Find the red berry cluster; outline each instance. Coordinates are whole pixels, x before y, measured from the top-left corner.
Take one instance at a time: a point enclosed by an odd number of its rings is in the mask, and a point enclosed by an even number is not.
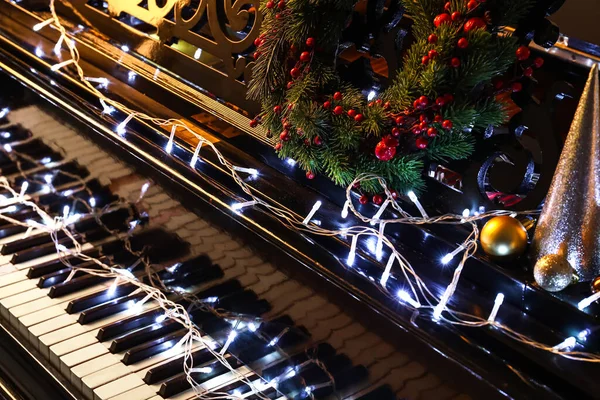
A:
[[[335,102],[339,102],[343,100],[343,94],[340,92],[335,92],[332,97],[332,100],[328,100],[323,103],[323,108],[330,109]],[[353,119],[358,123],[362,122],[364,119],[364,115],[360,113],[353,109],[349,109],[346,113],[349,117]],[[335,105],[332,111],[334,115],[342,115],[344,112],[344,108],[340,104]]]
[[[285,0],[280,0],[276,5],[273,0],[269,0],[266,4],[266,8],[275,12],[276,12],[275,17],[275,18],[279,20],[279,19],[283,18],[283,14],[280,12],[285,10],[286,6],[286,4]]]
[[[386,194],[375,194],[372,198],[372,202],[377,205],[381,205],[383,203],[383,199],[385,195]],[[359,199],[360,204],[365,205],[369,203],[369,198],[366,194],[362,194],[360,198]],[[398,198],[398,192],[394,190],[390,190],[391,195],[394,200]]]
[[[514,77],[510,80],[506,80],[502,78],[497,77],[492,80],[492,84],[496,93],[507,92],[512,92],[516,93],[521,91],[523,89],[523,85],[520,81],[521,79],[526,77],[528,78],[532,76],[534,69],[538,69],[542,67],[544,63],[543,58],[537,57],[532,60],[530,59],[531,53],[529,47],[523,45],[516,50],[515,55],[519,63],[519,65],[522,71],[520,75]]]

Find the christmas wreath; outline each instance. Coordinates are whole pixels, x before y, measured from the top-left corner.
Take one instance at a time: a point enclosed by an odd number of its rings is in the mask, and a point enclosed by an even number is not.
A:
[[[541,58],[531,59],[528,46],[519,46],[518,39],[507,33],[504,27],[515,26],[528,11],[530,4],[527,0],[453,0],[445,3],[439,0],[405,0],[402,5],[412,20],[414,41],[404,56],[402,68],[389,86],[375,101],[369,101],[360,89],[341,79],[337,71],[339,42],[357,1],[351,0],[270,0],[260,5],[264,18],[261,34],[256,40],[255,64],[247,95],[262,103],[262,113],[251,121],[251,125],[264,124],[270,135],[280,135],[275,148],[281,158],[292,157],[306,172],[306,177],[312,179],[317,174],[325,174],[338,185],[348,185],[359,174],[372,173],[384,178],[390,187],[398,191],[417,190],[423,187],[422,169],[428,160],[443,161],[467,158],[473,151],[475,134],[506,121],[506,108],[500,94],[504,92],[517,92],[522,89],[521,78],[531,76],[532,70],[543,63]],[[378,203],[380,187],[375,179],[359,188],[364,193],[375,194],[373,201]],[[517,59],[518,63],[509,80],[502,76]],[[363,193],[361,204],[370,199]]]

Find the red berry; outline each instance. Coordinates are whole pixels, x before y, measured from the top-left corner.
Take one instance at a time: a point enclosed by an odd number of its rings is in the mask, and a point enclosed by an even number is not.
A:
[[[266,4],[266,8],[269,9],[273,9],[275,7],[275,3],[272,1],[268,1]]]
[[[423,65],[427,65],[429,62],[430,58],[427,56],[423,56],[421,61]]]
[[[436,101],[435,100],[437,106],[441,107],[445,105],[445,101],[444,97],[441,96],[437,98]]]
[[[258,124],[258,121],[256,119],[252,119],[254,120],[251,120],[249,124],[251,128],[255,128]]]
[[[455,68],[458,68],[461,64],[460,59],[456,57],[453,57],[450,62],[450,65]]]
[[[396,153],[396,147],[394,146],[388,146],[383,142],[385,141],[381,141],[376,145],[375,150],[375,154],[378,159],[382,161],[388,161],[392,159],[395,155]]]
[[[441,115],[437,114],[434,118],[434,122],[439,123],[441,123],[443,119]]]
[[[273,110],[275,114],[280,114],[282,110],[281,106],[279,105],[278,105],[274,107]]]
[[[275,15],[275,17],[278,21],[279,20],[283,17],[282,14],[278,13]]]
[[[419,121],[422,122],[428,122],[428,118],[425,114],[421,114],[419,117]]]
[[[442,127],[445,129],[449,130],[452,129],[453,125],[453,122],[450,120],[444,120],[442,123]]]
[[[430,127],[427,131],[427,136],[432,137],[433,137],[437,136],[438,132],[436,128],[432,127]]]
[[[536,68],[540,68],[542,67],[544,63],[544,59],[540,57],[536,57],[534,61],[534,65]]]
[[[364,205],[368,204],[369,200],[368,196],[363,194],[363,195],[360,196],[359,201],[360,204]]]
[[[286,130],[288,130],[292,128],[292,124],[288,121],[285,121],[283,124],[283,128]]]
[[[274,147],[275,151],[280,151],[282,147],[282,143],[278,142]]]
[[[381,205],[383,203],[383,199],[381,195],[374,195],[372,199],[374,204],[379,205]]]
[[[291,44],[290,46],[290,50],[293,54],[294,53],[297,51],[297,46],[295,44]]]
[[[415,143],[417,148],[419,149],[423,149],[427,148],[429,142],[427,138],[422,137],[418,137],[420,138],[417,138]]]
[[[281,0],[283,1],[279,1],[278,6],[279,9],[282,10],[284,9],[286,4],[285,5],[285,1]]]
[[[362,113],[361,115],[360,113],[358,114],[354,117],[354,120],[358,123],[362,122],[365,118]]]
[[[503,79],[499,78],[500,77],[496,77],[492,79],[492,83],[495,89],[498,90],[502,89],[503,85],[504,87],[504,83]]]
[[[456,22],[457,21],[462,18],[462,14],[460,12],[456,11],[452,13],[451,16],[452,21]]]
[[[351,109],[347,111],[347,115],[352,118],[354,118],[356,116],[357,112],[355,110]]]
[[[376,105],[381,106],[383,102],[382,99],[377,99],[375,102]]]
[[[328,109],[330,108],[331,104],[331,102],[329,101],[325,101],[323,104],[323,108]]]
[[[446,2],[444,6],[444,8],[446,11],[450,11],[451,7],[451,2]]]
[[[310,59],[310,53],[306,51],[300,54],[300,61],[304,62],[308,62]]]
[[[467,4],[468,11],[469,10],[471,10],[477,7],[479,3],[478,1],[474,0],[470,0]]]
[[[359,188],[360,190],[360,182],[356,181],[358,182],[354,182],[352,186],[353,188],[358,190]]]
[[[520,92],[522,89],[522,84],[519,82],[514,82],[511,87],[513,92]]]
[[[391,107],[391,105],[389,101],[387,102],[383,105],[383,107],[386,111],[387,110]]]
[[[297,128],[296,131],[297,135],[301,137],[304,135],[304,131],[300,128]]]
[[[258,52],[254,52],[253,55],[253,57],[256,61],[259,57],[260,55],[260,52],[256,51]]]
[[[342,106],[336,106],[333,111],[335,115],[341,115],[343,112],[344,111]]]
[[[421,128],[420,130],[419,126],[414,126],[412,129],[412,133],[415,135],[419,135],[421,132]]]
[[[309,171],[307,171],[306,174],[306,178],[310,180],[311,180],[315,178],[315,174],[313,172]]]
[[[398,125],[402,125],[406,122],[406,118],[403,116],[399,116],[395,119],[395,123]]]
[[[395,137],[391,135],[388,135],[382,139],[383,143],[388,147],[396,147],[399,145],[399,141]]]
[[[457,46],[462,49],[464,49],[468,47],[468,40],[465,38],[460,38],[457,43]]]
[[[451,23],[451,19],[452,20],[450,15],[446,13],[444,13],[436,16],[433,21],[436,28],[442,25],[442,24]]]
[[[368,105],[368,107],[373,107],[374,106],[374,102],[369,102]]]
[[[261,45],[262,41],[263,40],[259,37],[258,37],[254,40],[254,44],[257,48],[258,47]]]
[[[399,197],[397,196],[399,196],[397,191],[392,189],[393,190],[390,190],[391,197],[395,200]]]
[[[520,46],[516,51],[516,56],[518,60],[523,61],[529,58],[531,53],[529,48],[526,46]]]
[[[333,99],[337,101],[341,101],[343,97],[342,93],[340,92],[335,92],[333,96]]]
[[[392,132],[391,130],[392,135],[396,137],[400,135],[400,131],[399,128],[396,127],[392,128]]]
[[[427,106],[429,103],[429,99],[425,96],[420,96],[418,99],[419,103],[423,106]]]
[[[533,73],[533,69],[530,67],[528,67],[524,69],[523,74],[523,75],[527,77],[531,77]]]
[[[290,75],[294,78],[296,78],[300,76],[301,72],[299,68],[295,67],[290,70]]]
[[[418,109],[422,107],[418,99],[415,99],[413,103],[413,107],[416,109]]]
[[[283,130],[280,134],[280,139],[284,141],[288,141],[290,138],[289,131],[285,130]]]
[[[293,81],[289,81],[286,86],[288,90],[292,88],[291,87],[293,86]]]
[[[435,44],[438,40],[438,36],[435,34],[430,34],[428,37],[428,43],[433,44]]]
[[[444,99],[446,104],[451,103],[454,101],[454,96],[452,94],[448,93],[444,95]]]
[[[304,139],[304,145],[309,146],[310,146],[310,141],[308,139]]]
[[[427,130],[428,126],[427,122],[420,122],[418,126],[421,131]]]
[[[487,27],[486,23],[483,19],[478,17],[474,17],[465,22],[463,29],[466,32],[468,32],[475,29],[483,29]]]
[[[315,39],[311,37],[309,37],[306,41],[306,46],[310,48],[312,48],[315,44]]]
[[[430,59],[436,58],[439,54],[435,49],[431,49],[433,50],[429,50],[428,55]]]
[[[318,136],[317,136],[313,139],[313,143],[318,146],[320,146],[322,143],[322,139]]]

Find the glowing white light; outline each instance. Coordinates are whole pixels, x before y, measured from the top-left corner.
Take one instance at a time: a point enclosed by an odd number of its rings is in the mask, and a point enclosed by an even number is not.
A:
[[[201,301],[201,302],[208,303],[216,303],[218,301],[218,297],[216,296],[210,296],[212,297],[208,297],[202,300]]]
[[[572,336],[567,338],[562,342],[552,348],[553,350],[558,351],[569,349],[575,346],[576,344],[576,338]]]
[[[51,67],[51,71],[57,71],[62,68],[75,62],[73,59],[70,59],[53,65]]]
[[[307,386],[304,390],[307,395],[310,395],[311,394],[313,390],[312,386]]]
[[[380,284],[384,287],[385,287],[391,273],[391,269],[394,263],[396,257],[393,253],[388,260],[386,267],[382,275],[380,280]]]
[[[17,211],[17,207],[15,205],[11,205],[13,206],[10,206],[0,210],[0,213],[11,213]]]
[[[7,131],[3,131],[1,134],[2,137],[6,139],[10,138],[11,134],[11,133]]]
[[[276,337],[272,339],[268,344],[269,347],[275,346],[279,341],[279,337]]]
[[[368,95],[367,98],[368,101],[370,101],[374,99],[377,94],[374,90],[371,90]]]
[[[443,258],[442,256],[441,263],[444,265],[448,264],[454,257],[464,249],[464,247],[463,245],[459,245],[455,250],[450,253],[446,254]]]
[[[160,73],[160,70],[157,68],[156,67],[153,77],[154,81],[155,80],[157,79]]]
[[[126,119],[117,126],[116,131],[119,135],[123,136],[126,132],[126,127],[129,122],[133,117],[133,114],[129,114]]]
[[[588,329],[585,329],[578,333],[578,339],[582,341],[586,341],[587,340],[587,336],[592,332]]]
[[[384,203],[382,204],[377,212],[372,218],[370,222],[371,225],[374,225],[378,223],[381,216],[389,204],[390,203],[390,199],[386,199]]]
[[[113,268],[113,271],[118,273],[132,280],[134,280],[136,279],[132,272],[127,269],[121,268]]]
[[[68,216],[70,211],[70,207],[67,205],[66,204],[63,208],[63,219],[66,219]]]
[[[54,53],[58,56],[61,54],[61,50],[62,44],[64,40],[64,35],[61,35],[59,39],[55,45],[53,51],[54,49]]]
[[[42,22],[35,24],[32,29],[36,32],[40,30],[46,26],[51,24],[54,20],[55,19],[49,19]]]
[[[502,304],[504,300],[504,294],[502,293],[498,293],[495,299],[494,305],[492,310],[488,318],[488,322],[494,322],[500,307]]]
[[[137,75],[134,71],[129,71],[128,74],[128,79],[130,82],[135,80],[135,79]]]
[[[144,196],[148,190],[150,186],[150,183],[148,182],[146,182],[142,185],[140,193],[140,198]]]
[[[416,195],[413,191],[409,191],[407,194],[409,198],[415,205],[418,209],[424,219],[428,219],[429,217],[428,215],[422,206]]]
[[[194,168],[196,164],[199,157],[199,153],[201,149],[202,145],[202,141],[200,141],[197,146],[190,162],[190,166],[193,168]]]
[[[165,151],[169,154],[172,152],[173,146],[174,137],[176,132],[177,125],[172,125],[170,136],[167,144],[165,148]]]
[[[61,194],[65,197],[71,196],[74,192],[72,189],[70,189],[65,191]]]
[[[348,210],[350,205],[350,200],[347,200],[344,205],[341,213],[341,217],[343,218],[347,218],[348,214]]]
[[[255,205],[257,202],[254,200],[250,200],[252,201],[241,202],[232,204],[231,208],[235,211],[241,210],[242,208]]]
[[[5,117],[10,111],[10,109],[6,107],[0,110],[0,119]]]
[[[385,226],[385,223],[381,223],[379,227],[379,229],[376,247],[375,253],[377,260],[381,260],[381,259],[383,255],[383,242]]]
[[[161,314],[161,315],[155,318],[155,323],[161,323],[166,320],[167,316],[166,314]]]
[[[53,179],[53,175],[51,174],[46,174],[45,176],[44,174],[44,179],[47,184],[51,184]]]
[[[261,325],[253,322],[249,322],[247,326],[249,331],[254,332],[256,332],[260,326]]]
[[[319,199],[318,201],[316,201],[311,210],[303,221],[303,225],[307,225],[319,209],[321,207],[322,203]]]
[[[209,373],[213,372],[213,368],[211,367],[198,367],[196,368],[191,368],[190,371],[189,369],[190,373]]]
[[[419,302],[411,297],[409,293],[404,290],[399,290],[397,294],[398,297],[404,302],[409,304],[413,307],[416,308],[420,308],[421,306],[420,302]]]
[[[99,78],[93,77],[85,77],[85,80],[91,82],[98,83],[102,86],[107,87],[109,83],[109,81],[107,78],[103,77]]]
[[[286,162],[289,166],[294,167],[297,163],[294,159],[290,158],[286,158]]]
[[[585,298],[578,303],[578,307],[580,310],[584,310],[586,308],[594,302],[600,299],[600,292],[597,292],[586,298]]]
[[[28,188],[29,184],[27,181],[23,181],[20,192],[20,197],[23,197]]]
[[[119,278],[117,277],[108,289],[107,292],[108,294],[112,296],[116,291],[117,286],[119,281]]]
[[[47,164],[51,162],[52,161],[50,157],[46,157],[42,158],[40,162],[43,164]]]
[[[4,147],[5,151],[10,153],[11,151],[12,153],[12,146],[10,144],[6,144],[2,147]]]
[[[199,48],[195,50],[194,57],[195,59],[199,59],[201,57],[202,53],[202,50],[203,49]]]
[[[496,248],[498,255],[505,255],[509,253],[510,251],[510,247],[504,244],[499,244]]]
[[[121,48],[121,50],[125,52],[129,52],[130,49],[128,45],[122,45]]]
[[[222,355],[226,352],[228,348],[231,344],[236,338],[238,334],[234,328],[228,335],[228,337],[225,343],[220,352],[221,356]]]
[[[56,86],[57,85],[55,81],[54,80],[50,80],[50,84],[53,86]]]
[[[35,48],[35,52],[34,50],[36,56],[40,58],[44,56],[44,53],[41,47],[40,48],[39,46]]]
[[[354,235],[352,239],[350,251],[347,259],[347,263],[348,267],[353,265],[355,260],[357,243],[358,237],[360,235]]]
[[[89,205],[94,208],[95,206],[96,208],[96,199],[94,197],[90,197],[88,203],[89,201]]]
[[[462,213],[462,216],[465,218],[469,217],[470,214],[470,210],[468,209],[464,209]]]
[[[243,172],[245,172],[255,177],[258,176],[259,172],[254,168],[248,168],[236,166],[233,166],[232,169],[236,171]]]

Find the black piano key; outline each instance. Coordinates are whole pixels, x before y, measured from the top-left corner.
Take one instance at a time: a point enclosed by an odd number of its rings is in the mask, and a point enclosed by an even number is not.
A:
[[[355,400],[396,400],[397,398],[392,388],[388,385],[383,385],[364,395]]]
[[[11,125],[0,129],[0,144],[4,145],[10,143],[23,141],[31,138],[32,134],[30,130],[26,129],[19,124],[15,125]]]
[[[85,310],[93,311],[93,309],[113,300],[130,295],[137,287],[132,284],[124,284],[109,287],[105,290],[75,299],[69,302],[66,311],[71,314]]]
[[[5,227],[0,229],[0,238],[6,238],[17,234],[26,232],[28,228],[24,226],[11,224],[11,225]],[[39,219],[35,221],[39,222]]]
[[[29,269],[26,276],[30,279],[37,278],[57,271],[64,268],[65,264],[61,260],[57,259],[41,263],[34,266]],[[100,249],[96,248],[84,251],[81,253],[89,256],[96,258],[100,257]],[[85,261],[79,258],[70,256],[65,259],[73,265],[79,265],[85,262]]]
[[[95,285],[106,281],[112,278],[110,278],[87,274],[71,280],[51,287],[48,296],[51,298],[55,298],[63,296]]]
[[[11,263],[16,264],[32,260],[56,252],[56,248],[55,243],[51,242],[26,250],[22,251],[18,253],[14,253],[11,259]],[[73,247],[73,242],[71,238],[67,237],[64,237],[56,242],[63,245],[68,248]],[[73,235],[76,241],[81,241],[82,238],[81,235]]]
[[[38,288],[47,288],[59,284],[65,280],[72,272],[72,268],[68,267],[60,270],[47,275],[41,276],[37,284]],[[81,271],[76,271],[73,278],[83,276],[85,273]]]
[[[163,382],[158,392],[164,399],[175,395],[189,389],[189,383],[185,374],[182,373]],[[219,361],[215,361],[204,365],[194,365],[194,367],[211,367],[213,371],[205,373],[199,372],[193,374],[194,379],[199,385],[230,370]],[[243,364],[231,356],[226,358],[233,369],[238,368],[242,366]]]
[[[155,322],[156,318],[165,313],[162,309],[155,309],[143,312],[138,315],[126,318],[107,325],[99,329],[97,336],[98,340],[101,342],[120,336],[132,330],[147,326]]]
[[[23,209],[23,210],[11,214],[11,218],[19,221],[23,221],[32,219],[36,219],[36,217],[39,217],[38,212],[27,209]],[[13,223],[9,221],[5,220],[1,220],[0,223],[0,228],[2,228],[13,225]]]
[[[181,355],[181,356],[152,368],[148,370],[144,378],[143,379],[146,384],[154,384],[173,376],[181,373],[185,355]],[[210,362],[215,359],[213,354],[206,348],[202,348],[194,351],[191,357],[193,366],[198,367]]]
[[[348,368],[336,374],[334,374],[335,388],[339,390],[342,390],[358,382],[365,380],[368,376],[368,372],[367,368],[362,365],[356,365]],[[333,392],[333,388],[329,388],[323,393],[318,393],[324,396],[329,394]]]
[[[287,373],[292,369],[312,358],[319,360],[325,360],[331,358],[336,354],[336,350],[328,343],[320,343],[314,347],[292,356],[264,370],[262,375],[266,380],[270,381]],[[296,374],[294,373],[290,373],[290,377]]]
[[[127,351],[124,356],[122,361],[126,366],[143,360],[173,348],[185,335],[188,331],[184,329],[180,330],[174,333],[163,336],[146,343],[134,347]]]
[[[114,299],[86,310],[81,313],[78,318],[78,323],[85,325],[129,309],[135,302],[140,300],[147,295],[143,292],[139,293],[131,294]]]
[[[202,397],[206,399],[222,399],[223,395],[219,393],[226,393],[233,398],[237,398],[242,395],[246,394],[252,390],[248,384],[241,380],[237,380],[218,389],[218,393],[206,393]],[[246,377],[250,382],[260,379],[259,376],[255,374],[251,374]]]
[[[26,238],[19,239],[5,244],[0,251],[0,254],[5,255],[13,254],[15,253],[52,242],[52,238],[47,232],[43,232]],[[57,239],[63,239],[66,235],[64,231],[59,231],[55,233]]]
[[[264,400],[266,396],[266,398],[276,400],[274,399],[279,399],[279,398],[284,396],[275,389],[271,387],[270,387],[257,394],[253,394],[245,398],[247,400]]]
[[[121,352],[167,334],[175,332],[177,330],[181,329],[181,325],[178,322],[168,319],[159,323],[154,322],[150,325],[115,339],[111,344],[109,350],[113,353]]]

